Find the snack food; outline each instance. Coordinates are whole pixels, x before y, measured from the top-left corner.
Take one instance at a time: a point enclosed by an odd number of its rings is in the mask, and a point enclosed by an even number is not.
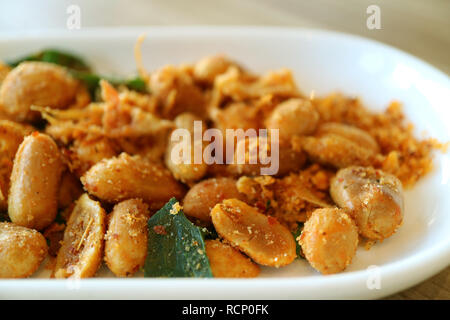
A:
[[[0,277],[26,277],[35,272],[47,247],[41,244],[39,230],[48,235],[66,230],[56,258],[54,277],[94,277],[103,260],[116,276],[128,276],[152,266],[145,264],[150,245],[153,254],[168,254],[167,245],[172,244],[178,259],[167,258],[167,268],[175,268],[170,274],[198,274],[222,277],[253,277],[259,275],[259,265],[280,268],[296,260],[298,246],[302,247],[305,258],[319,273],[328,274],[344,271],[355,255],[359,235],[370,240],[382,240],[395,234],[403,219],[403,188],[409,188],[432,169],[432,152],[441,146],[434,139],[418,140],[405,120],[398,102],[392,102],[384,113],[372,113],[357,99],[337,94],[311,99],[297,88],[290,70],[284,69],[256,76],[225,56],[212,56],[193,64],[165,67],[149,73],[141,69],[141,76],[132,80],[109,80],[86,69],[82,73],[71,65],[58,65],[47,62],[23,62],[8,69],[0,88],[0,136],[0,211],[7,212],[11,221],[4,225],[2,235],[9,244],[20,228],[37,239],[38,248],[26,251],[29,263],[19,271],[0,271]],[[189,139],[182,142],[172,141],[172,133],[179,129],[188,131]],[[192,161],[182,164],[171,157],[181,149]],[[223,142],[205,158],[210,143],[223,136]],[[261,170],[272,166],[274,160],[278,162],[277,170],[271,175],[264,175]],[[201,135],[197,141],[194,121],[200,121]],[[225,163],[206,163],[205,159],[219,159],[222,153]],[[227,130],[242,130],[244,135],[227,136]],[[45,94],[39,95],[37,85],[41,80],[45,85]],[[200,147],[200,163],[191,162],[196,159],[195,145]],[[172,206],[152,220],[168,202]],[[17,248],[8,246],[3,249],[14,255]],[[233,155],[229,155],[228,142],[233,142]],[[242,163],[238,163],[240,149],[244,150]],[[226,270],[226,264],[235,264],[233,270]],[[257,132],[256,136],[246,135],[247,130]],[[248,161],[256,154],[256,164]],[[210,137],[202,136],[209,128]],[[257,135],[267,129],[266,136]],[[198,265],[201,272],[193,272]],[[32,93],[24,96],[25,89]]]

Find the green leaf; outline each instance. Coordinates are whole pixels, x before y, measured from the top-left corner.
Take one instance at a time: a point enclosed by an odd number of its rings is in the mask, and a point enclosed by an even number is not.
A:
[[[200,228],[191,223],[185,216],[181,210],[175,213],[171,211],[177,202],[176,198],[172,198],[168,203],[149,219],[148,224],[148,252],[144,268],[145,277],[212,277],[212,273],[208,259],[206,255],[205,245]]]
[[[73,54],[59,50],[53,49],[45,49],[41,51],[15,60],[8,63],[11,67],[15,67],[25,61],[39,61],[57,64],[68,68],[72,75],[86,85],[92,99],[95,100],[98,95],[99,85],[100,80],[105,79],[113,85],[116,86],[125,85],[128,89],[144,93],[147,92],[147,87],[145,82],[141,77],[136,77],[129,79],[125,79],[106,77],[92,73],[89,65],[85,63],[83,59]]]
[[[135,78],[127,80],[126,79],[123,83],[128,89],[140,92],[147,92],[147,87],[145,82],[142,78],[138,77],[135,77]]]
[[[297,258],[304,259],[305,259],[304,256],[302,249],[297,239],[300,236],[303,229],[304,224],[299,222],[297,228],[293,233],[294,238],[296,243],[296,248]]]
[[[72,75],[79,80],[83,82],[88,90],[91,97],[91,98],[95,100],[96,95],[96,91],[97,91],[99,87],[99,83],[101,79],[100,77],[92,73],[87,72],[75,71],[71,71]]]
[[[139,77],[132,78],[127,80],[101,76],[93,73],[86,72],[72,71],[72,75],[76,78],[83,82],[86,86],[91,96],[94,100],[97,96],[97,92],[99,89],[100,84],[100,80],[103,79],[107,81],[116,87],[122,85],[126,86],[128,89],[140,92],[147,92],[147,89],[145,81]]]
[[[8,63],[11,67],[15,67],[22,62],[27,61],[39,61],[52,63],[60,65],[68,68],[73,70],[82,71],[86,72],[91,70],[88,64],[81,58],[71,53],[70,53],[55,49],[45,49],[41,51],[18,59],[14,61]]]

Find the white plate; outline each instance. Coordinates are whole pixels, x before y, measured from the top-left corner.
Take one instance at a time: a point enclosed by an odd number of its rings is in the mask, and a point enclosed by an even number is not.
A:
[[[151,70],[168,63],[190,62],[206,55],[223,52],[252,70],[259,72],[285,67],[292,69],[301,90],[307,93],[313,89],[320,95],[336,91],[360,97],[370,109],[382,111],[392,99],[403,101],[408,118],[416,125],[417,133],[435,137],[442,141],[450,141],[450,130],[448,124],[450,120],[450,82],[447,76],[418,59],[385,45],[352,36],[330,32],[294,29],[258,28],[177,27],[170,28],[95,29],[72,32],[51,31],[22,34],[0,34],[0,59],[13,58],[46,47],[57,47],[71,50],[83,56],[101,72],[123,74],[135,73],[133,46],[138,35],[145,31],[147,38],[142,49],[146,67]],[[402,290],[426,279],[450,264],[450,155],[436,154],[434,171],[419,182],[414,189],[406,192],[406,210],[404,224],[395,235],[367,251],[359,249],[353,263],[344,273],[322,277],[304,261],[297,261],[288,267],[277,269],[264,268],[260,278],[243,280],[203,279],[125,279],[103,278],[78,281],[33,279],[0,281],[0,298],[101,298],[216,299],[254,299],[377,298]],[[380,280],[378,290],[374,278],[378,275]],[[368,270],[369,265],[378,267]]]

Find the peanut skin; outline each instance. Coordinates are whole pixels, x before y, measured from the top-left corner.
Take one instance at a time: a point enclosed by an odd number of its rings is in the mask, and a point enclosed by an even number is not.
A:
[[[231,246],[227,244],[223,243],[219,240],[207,240],[205,243],[206,249],[206,253],[210,262],[211,269],[214,277],[219,278],[246,278],[257,277],[260,272],[260,268],[247,257]]]
[[[50,224],[54,219],[57,213],[58,203],[58,192],[63,166],[58,148],[56,144],[48,135],[35,132],[24,139],[18,150],[14,160],[13,171],[12,171],[8,201],[8,213],[12,222],[19,225],[34,229],[41,230]]]
[[[361,235],[367,238],[375,240],[381,240],[390,237],[396,231],[403,221],[404,209],[404,202],[402,185],[398,178],[392,175],[370,167],[361,167],[354,166],[339,170],[335,177],[331,180],[330,193],[333,199],[337,205],[349,211],[351,215],[356,222]]]
[[[371,150],[375,153],[380,152],[380,149],[376,141],[370,134],[365,131],[354,126],[344,124],[340,123],[330,122],[321,125],[316,132],[316,136],[323,136],[329,134],[336,134],[340,136],[348,139],[358,144],[359,145]]]
[[[202,120],[190,113],[182,113],[174,119],[177,129],[188,129],[191,135],[191,140],[172,141],[172,135],[169,139],[166,150],[165,157],[165,164],[175,178],[180,181],[188,184],[193,183],[199,180],[207,173],[208,167],[205,162],[199,163],[198,164],[194,163],[194,153],[195,148],[204,147],[204,142],[194,139],[194,121]],[[190,144],[191,154],[191,163],[177,163],[172,160],[172,153],[183,148],[186,144]],[[205,129],[203,125],[203,130]]]
[[[33,131],[32,127],[24,125],[8,120],[0,120],[0,210],[7,210],[7,201],[10,182],[10,178],[12,170],[14,157],[25,136],[29,134]]]
[[[357,228],[354,222],[344,210],[335,208],[325,208],[315,210],[310,218],[305,224],[299,240],[303,252],[306,258],[314,268],[324,274],[331,274],[343,271],[351,262],[356,252],[358,241],[358,233]]]
[[[288,141],[295,135],[308,135],[313,133],[316,128],[319,119],[319,115],[309,100],[295,99],[289,99],[276,107],[266,121],[266,127],[269,129],[278,129],[280,130],[279,134],[280,140]]]
[[[236,187],[236,180],[229,178],[210,178],[202,181],[193,186],[187,193],[183,200],[184,213],[188,216],[198,219],[204,222],[211,223],[211,219],[210,212],[215,205],[223,200],[232,198],[243,199]]]
[[[4,222],[6,223],[0,223],[0,278],[24,278],[30,276],[37,270],[47,254],[47,244],[45,239],[38,231],[16,225],[12,223]]]
[[[121,277],[131,275],[143,267],[147,253],[147,240],[148,234],[147,227],[147,223],[149,216],[148,205],[144,203],[141,199],[130,199],[121,202],[115,206],[109,217],[108,228],[105,240],[105,260],[110,270],[117,276]]]
[[[7,74],[0,89],[0,111],[2,111],[17,121],[34,121],[40,118],[39,112],[29,110],[32,105],[55,108],[64,108],[74,101],[79,84],[77,80],[70,75],[65,68],[51,63],[32,61],[34,62],[23,62]]]
[[[218,234],[230,243],[244,252],[254,261],[259,264],[269,266],[278,267],[287,265],[294,261],[296,254],[296,245],[293,237],[289,230],[283,226],[274,218],[260,213],[256,208],[252,207],[237,199],[228,199],[216,205],[211,212],[212,220]]]
[[[113,203],[132,198],[141,198],[149,205],[151,209],[160,209],[171,197],[182,198],[184,194],[184,187],[178,182],[173,177],[168,170],[161,165],[144,159],[139,156],[129,156],[128,154],[122,153],[119,157],[103,160],[98,163],[89,169],[81,179],[85,189],[91,194],[105,201]]]

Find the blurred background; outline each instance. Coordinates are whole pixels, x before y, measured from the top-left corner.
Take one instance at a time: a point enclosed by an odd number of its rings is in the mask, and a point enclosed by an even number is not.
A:
[[[68,7],[75,4],[80,8],[81,20],[81,28],[109,26],[194,25],[253,25],[316,28],[340,31],[359,35],[377,40],[399,48],[425,60],[450,75],[450,0],[267,0],[95,0],[0,0],[0,32],[8,32],[49,28],[67,29]],[[370,30],[365,23],[369,15],[366,11],[370,5],[377,5],[380,9],[381,29]]]
[[[75,12],[68,9],[74,5],[79,8],[81,29],[95,27],[147,26],[222,25],[247,26],[251,25],[314,28],[345,32],[362,36],[383,42],[415,55],[450,75],[450,0],[132,0],[0,0],[0,34],[5,33],[39,32],[40,29],[68,29],[68,17]],[[390,297],[392,299],[450,299],[450,268],[415,287]],[[370,5],[378,5],[380,16],[380,29],[368,29],[367,20],[370,15],[367,10]],[[70,32],[78,32],[76,27]]]

